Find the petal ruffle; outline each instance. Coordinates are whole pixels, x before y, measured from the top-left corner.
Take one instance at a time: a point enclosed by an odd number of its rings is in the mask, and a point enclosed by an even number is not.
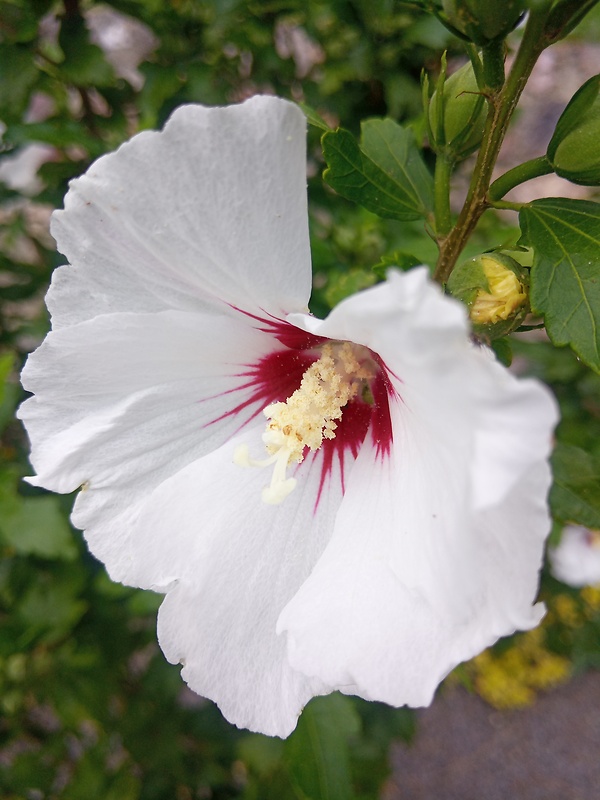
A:
[[[306,198],[306,120],[297,106],[278,98],[257,96],[237,106],[214,108],[190,105],[177,109],[162,132],[142,132],[114,152],[97,160],[82,177],[72,182],[65,200],[65,210],[54,213],[51,229],[59,248],[71,264],[56,270],[48,299],[55,329],[103,314],[124,311],[153,312],[166,309],[196,310],[226,303],[257,313],[260,309],[275,316],[305,309],[310,291],[311,277]]]

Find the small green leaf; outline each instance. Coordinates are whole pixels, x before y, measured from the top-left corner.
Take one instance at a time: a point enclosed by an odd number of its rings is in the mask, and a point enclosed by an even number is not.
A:
[[[77,549],[68,523],[60,507],[60,499],[55,496],[47,495],[31,497],[23,497],[17,493],[18,479],[16,470],[0,471],[0,541],[21,555],[32,555],[46,559],[73,560],[77,555]]]
[[[293,783],[298,793],[298,797],[307,800],[352,800],[354,794],[352,786],[348,740],[360,731],[360,719],[351,701],[342,695],[334,694],[311,701],[300,718],[297,729],[286,742],[285,749]]]
[[[346,298],[375,284],[377,277],[371,269],[353,268],[349,270],[339,273],[332,272],[329,277],[329,283],[325,291],[324,295],[327,302],[332,308]]]
[[[309,124],[314,126],[326,132],[331,131],[331,127],[316,110],[304,103],[300,103],[298,104],[305,115]]]
[[[378,263],[374,265],[372,269],[376,276],[383,280],[386,278],[388,270],[394,268],[406,271],[416,266],[422,265],[423,261],[409,253],[402,251],[393,251],[395,252],[383,255]]]
[[[433,205],[433,180],[422,158],[412,133],[390,119],[365,121],[362,125],[360,144],[350,132],[342,129],[325,133],[322,138],[324,156],[328,166],[323,177],[340,195],[361,205],[382,217],[404,220],[411,220],[427,216]]]
[[[534,248],[534,258],[531,273],[531,286],[530,303],[533,311],[544,316],[548,334],[555,345],[561,346],[569,344],[584,362],[600,372],[600,204],[588,201],[559,198],[547,198],[532,202],[521,210],[520,221],[523,234],[521,242]]]
[[[506,367],[510,367],[513,358],[512,349],[510,341],[506,336],[492,341],[491,346],[498,360]]]
[[[563,522],[572,522],[596,529],[600,527],[600,461],[578,447],[558,443],[552,457],[554,483],[549,498],[551,509],[554,517]]]
[[[60,510],[58,498],[51,496],[23,498],[15,512],[6,516],[1,523],[3,538],[20,554],[29,554],[48,559],[74,560],[78,554],[69,525]]]

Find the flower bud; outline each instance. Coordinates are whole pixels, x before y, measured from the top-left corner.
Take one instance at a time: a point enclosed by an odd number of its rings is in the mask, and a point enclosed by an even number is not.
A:
[[[446,79],[444,70],[429,104],[429,121],[432,137],[431,145],[437,153],[444,152],[454,160],[463,160],[478,147],[482,139],[486,115],[485,100],[479,90],[471,62],[467,63]]]
[[[443,9],[450,25],[469,39],[479,45],[484,45],[492,40],[506,36],[516,25],[526,7],[526,0],[442,0]]]
[[[583,84],[570,101],[560,117],[547,150],[547,156],[556,174],[574,183],[585,185],[600,185],[600,150],[597,145],[600,138],[600,75],[596,75]]]
[[[527,275],[523,267],[511,257],[498,253],[488,253],[468,260],[454,269],[446,286],[451,294],[464,302],[468,306],[474,332],[489,340],[502,336],[516,329],[521,323],[529,309],[527,288],[528,284]]]

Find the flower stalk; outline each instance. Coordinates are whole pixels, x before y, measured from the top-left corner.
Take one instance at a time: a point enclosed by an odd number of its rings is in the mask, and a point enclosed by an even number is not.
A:
[[[535,8],[530,11],[523,38],[513,65],[502,88],[491,91],[487,97],[489,107],[483,137],[466,200],[455,224],[446,237],[438,241],[440,250],[434,278],[441,283],[446,282],[469,238],[484,211],[489,207],[488,191],[492,174],[507,128],[524,87],[539,56],[547,44],[543,34],[548,10]]]
[[[492,183],[489,189],[488,196],[489,203],[494,203],[500,200],[512,189],[517,186],[530,180],[553,172],[552,166],[549,162],[546,155],[529,160],[509,170]]]
[[[452,221],[450,205],[450,180],[454,164],[454,160],[448,158],[444,153],[440,153],[436,159],[434,179],[434,207],[436,231],[437,237],[440,239],[447,236],[452,227]]]

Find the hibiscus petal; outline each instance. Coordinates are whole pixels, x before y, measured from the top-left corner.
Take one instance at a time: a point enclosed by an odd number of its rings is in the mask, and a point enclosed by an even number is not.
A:
[[[548,392],[535,382],[520,382],[469,343],[464,310],[427,282],[424,270],[416,270],[406,275],[392,275],[387,283],[345,301],[322,323],[303,321],[314,333],[358,341],[378,353],[387,367],[398,397],[390,406],[394,443],[388,458],[383,458],[367,439],[352,472],[331,541],[312,574],[278,619],[278,631],[287,633],[291,663],[294,667],[346,691],[396,704],[428,704],[439,680],[457,663],[504,634],[536,624],[541,613],[533,607],[544,539],[550,529],[545,499],[551,481],[547,460],[556,411]]]
[[[306,678],[288,665],[285,641],[274,632],[279,613],[308,576],[330,536],[341,493],[339,474],[314,515],[315,500],[320,484],[319,464],[309,459],[299,467],[297,487],[280,506],[260,503],[260,490],[270,478],[267,470],[238,467],[232,463],[233,450],[243,441],[255,452],[260,448],[260,429],[243,434],[208,456],[182,470],[155,490],[131,527],[129,547],[134,559],[128,579],[138,585],[169,590],[159,615],[159,641],[169,661],[184,663],[182,675],[193,690],[216,701],[226,717],[237,725],[272,735],[286,736],[294,729],[299,712],[311,696],[331,690],[320,681]]]
[[[154,314],[109,314],[49,334],[42,346],[30,357],[23,373],[23,386],[37,394],[24,403],[19,412],[27,427],[33,443],[31,460],[39,476],[30,481],[55,491],[70,492],[85,483],[87,489],[78,506],[75,524],[87,527],[102,513],[104,524],[183,466],[220,445],[262,408],[254,402],[239,414],[227,414],[239,404],[251,399],[253,390],[239,374],[276,346],[272,337],[248,325],[244,317],[231,318],[167,311]]]
[[[65,200],[65,210],[54,213],[51,229],[59,248],[71,263],[55,272],[48,302],[55,328],[116,311],[197,310],[225,302],[256,313],[260,308],[276,316],[306,308],[311,286],[311,275],[306,202],[306,120],[297,106],[278,98],[257,96],[239,105],[219,109],[190,105],[177,109],[162,132],[144,132],[94,163],[85,175],[73,182]]]
[[[438,683],[460,661],[468,659],[502,635],[537,625],[544,609],[533,605],[549,519],[543,499],[550,481],[548,465],[542,461],[510,492],[507,502],[466,519],[460,532],[465,544],[451,553],[444,539],[445,525],[439,524],[439,553],[425,509],[429,505],[430,519],[439,518],[435,495],[409,474],[420,467],[413,462],[403,471],[376,466],[361,453],[338,516],[333,537],[313,572],[280,616],[277,630],[287,636],[290,665],[343,691],[396,705],[422,706],[430,703]],[[427,584],[424,570],[408,579],[406,564],[418,563],[423,552],[429,559]],[[463,586],[457,586],[456,574],[464,576]],[[432,485],[441,477],[433,474]],[[422,513],[420,524],[415,507]]]

